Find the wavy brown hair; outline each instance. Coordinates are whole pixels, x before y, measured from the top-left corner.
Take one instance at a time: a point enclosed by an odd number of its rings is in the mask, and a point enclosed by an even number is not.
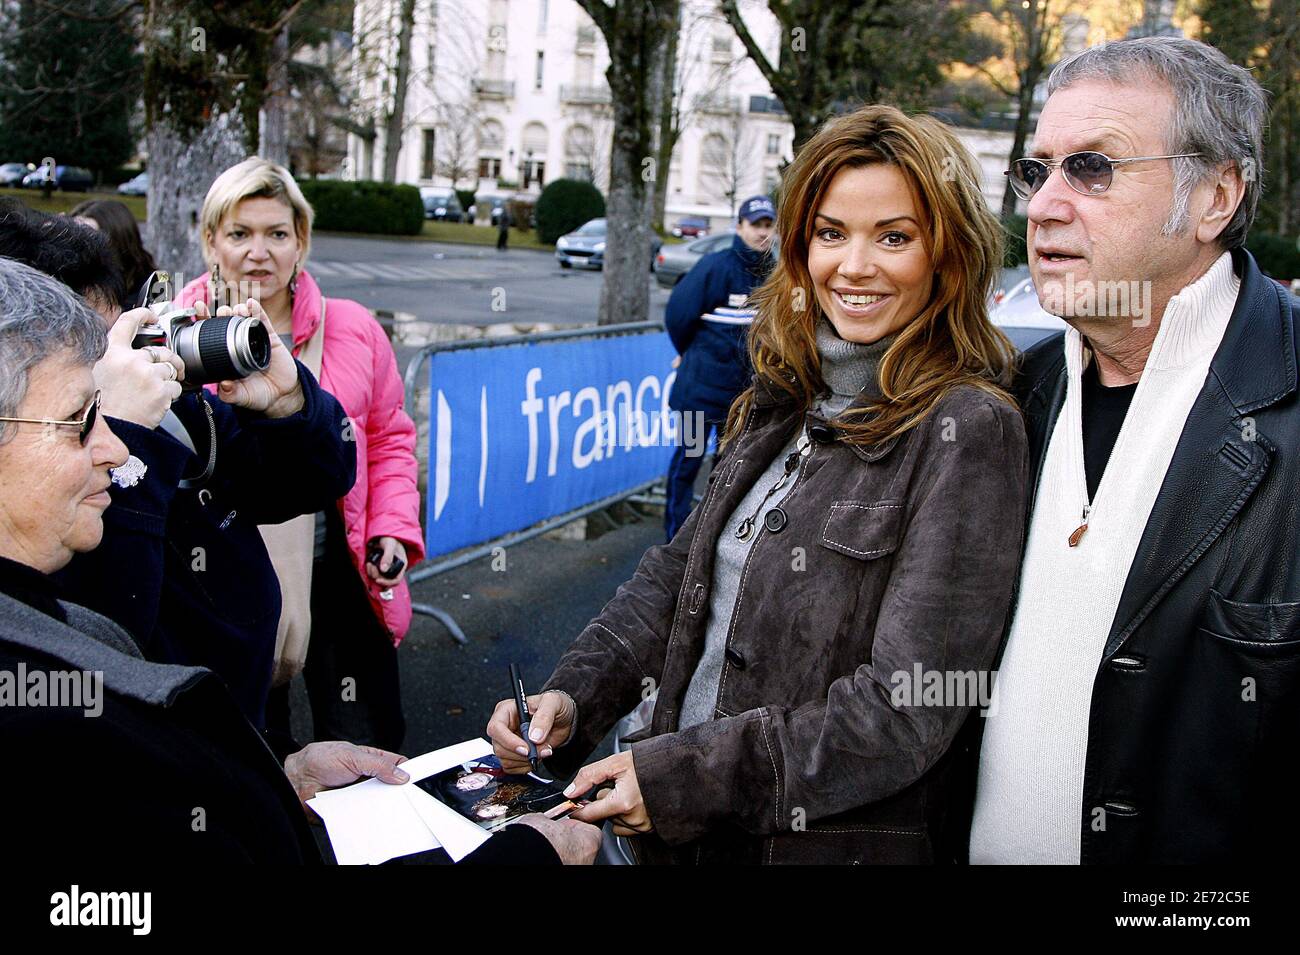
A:
[[[918,315],[901,329],[881,360],[878,376],[882,399],[841,414],[835,421],[845,441],[869,446],[900,435],[918,424],[951,389],[965,383],[1011,403],[1007,388],[1016,354],[1011,342],[988,318],[987,302],[1003,259],[1002,229],[981,195],[979,170],[973,158],[946,126],[928,116],[908,116],[891,106],[873,105],[829,122],[804,145],[784,175],[777,221],[781,259],[767,280],[750,297],[758,312],[749,333],[749,354],[757,377],[793,396],[805,412],[825,389],[815,337],[815,325],[821,316],[807,264],[815,214],[832,179],[840,170],[885,163],[900,169],[925,220],[921,231],[936,274],[931,299]],[[755,399],[752,385],[732,405],[723,441],[736,438]]]
[[[125,282],[127,297],[121,304],[124,309],[134,308],[140,304],[137,298],[145,283],[157,267],[152,256],[144,246],[135,217],[126,205],[116,200],[88,200],[78,204],[69,214],[72,218],[83,217],[93,220],[106,237]]]

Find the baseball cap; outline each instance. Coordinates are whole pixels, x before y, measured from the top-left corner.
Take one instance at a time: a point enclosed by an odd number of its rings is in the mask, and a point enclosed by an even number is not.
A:
[[[741,205],[739,210],[738,219],[743,219],[752,223],[764,218],[775,220],[775,212],[772,200],[766,196],[760,195],[746,199]]]

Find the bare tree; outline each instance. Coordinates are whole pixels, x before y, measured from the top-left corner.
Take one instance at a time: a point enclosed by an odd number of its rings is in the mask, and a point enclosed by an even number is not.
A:
[[[438,119],[435,149],[437,173],[451,180],[452,188],[457,188],[460,181],[474,175],[477,170],[476,158],[480,117],[473,100],[467,99],[460,103],[445,103],[437,106]]]
[[[416,0],[399,0],[395,58],[391,73],[391,88],[384,120],[384,154],[383,181],[391,183],[396,181],[398,159],[405,129],[405,114],[411,67],[411,43],[415,25]]]
[[[290,55],[289,28],[287,24],[275,37],[271,51],[272,62],[269,69],[266,96],[260,115],[260,140],[258,154],[286,167],[290,164],[288,127],[291,104],[289,63]]]
[[[966,42],[967,10],[951,0],[864,0],[840,3],[817,0],[748,0],[750,10],[764,5],[780,26],[779,49],[775,63],[753,34],[741,9],[742,0],[720,0],[719,8],[783,106],[795,130],[795,150],[808,140],[827,119],[862,102],[892,102],[905,106],[923,106],[925,94],[942,80],[938,66],[958,57]]]
[[[683,134],[697,119],[700,102],[709,100],[740,66],[745,57],[728,61],[723,68],[709,69],[713,36],[710,26],[725,23],[712,0],[685,0],[679,15],[679,28],[673,35],[665,52],[663,102],[659,123],[654,202],[651,225],[658,231],[663,232],[672,157]]]
[[[1016,122],[1010,158],[1021,157],[1028,137],[1036,89],[1060,51],[1062,3],[1053,8],[1053,0],[989,0],[987,10],[1006,31],[1008,49],[1014,72],[1014,78],[1008,83],[985,64],[976,64],[977,68],[997,90],[1012,99],[1016,105]],[[1008,181],[1004,192],[1001,213],[1004,218],[1015,213],[1018,198]]]
[[[712,138],[711,155],[706,156],[705,177],[712,184],[714,193],[728,199],[732,219],[736,217],[740,190],[752,175],[758,150],[753,128],[746,120],[744,112],[736,110],[726,115],[714,118],[707,123],[706,147]]]
[[[420,125],[436,128],[434,166],[444,168],[449,162],[459,170],[458,180],[474,174],[476,168],[470,165],[481,118],[473,84],[479,76],[484,40],[483,5],[476,0],[440,0],[437,4],[412,0],[358,0],[353,25],[353,96],[349,103],[349,115],[334,122],[372,147],[378,138],[377,128],[384,130],[384,178],[393,182],[406,132]],[[415,56],[417,42],[427,41],[427,56]]]
[[[347,56],[341,44],[336,42],[334,30],[325,29],[304,36],[302,31],[294,31],[287,68],[291,93],[291,119],[289,123],[289,150],[292,167],[312,178],[336,170],[347,154],[346,134],[352,124],[347,115],[349,100],[347,89]],[[371,125],[366,131],[373,137],[375,128]]]
[[[590,16],[604,37],[612,60],[606,74],[611,93],[613,112],[610,188],[607,203],[608,234],[599,315],[599,324],[644,321],[649,311],[649,285],[646,274],[651,259],[651,217],[654,192],[651,182],[655,175],[656,138],[663,102],[664,60],[671,35],[678,29],[680,0],[624,0],[612,6],[603,0],[576,0]]]
[[[594,183],[602,184],[607,193],[611,184],[610,180],[614,121],[611,107],[602,105],[594,107],[587,117],[592,133],[592,147],[591,154],[592,178]]]
[[[195,0],[145,0],[141,35],[145,65],[144,86],[151,179],[147,203],[149,236],[156,260],[169,269],[193,275],[203,270],[197,224],[202,201],[211,182],[221,171],[256,151],[259,144],[259,114],[265,100],[272,43],[300,8],[302,1],[244,0],[215,6]]]

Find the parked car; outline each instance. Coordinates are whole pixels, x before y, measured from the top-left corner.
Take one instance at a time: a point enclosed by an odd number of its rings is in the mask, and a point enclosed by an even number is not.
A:
[[[1024,351],[1039,341],[1068,327],[1062,318],[1049,313],[1042,308],[1031,278],[1022,279],[1008,289],[996,291],[990,304],[990,318],[1011,340],[1018,350]]]
[[[55,167],[55,178],[56,186],[59,190],[67,192],[86,192],[94,185],[95,177],[90,170],[82,167],[68,166],[61,166]]]
[[[86,192],[94,183],[94,177],[90,170],[80,167],[59,165],[54,168],[53,176],[54,188],[67,192]],[[27,174],[22,181],[23,188],[41,188],[47,175],[47,167],[42,166]]]
[[[464,211],[454,190],[442,187],[422,187],[420,191],[424,205],[426,218],[448,222],[461,222],[464,218]]]
[[[656,256],[654,269],[657,283],[662,287],[671,288],[705,255],[729,247],[733,240],[735,232],[728,231],[680,244],[664,245]]]
[[[149,184],[149,172],[143,171],[126,182],[119,185],[118,189],[118,193],[124,195],[139,196],[143,196],[147,195]]]
[[[566,269],[575,265],[599,269],[603,268],[603,258],[606,244],[607,220],[603,217],[590,220],[575,230],[559,238],[556,243],[556,257],[561,267]],[[662,241],[656,234],[652,239],[652,246],[649,266],[652,271],[655,267],[656,258],[662,246]]]
[[[511,196],[501,194],[493,195],[486,195],[481,193],[476,195],[475,207],[476,211],[475,220],[479,209],[488,210],[488,217],[493,228],[498,225],[502,210],[509,201]]]
[[[700,238],[709,234],[709,222],[708,218],[687,216],[680,219],[671,232],[676,237],[691,237]]]
[[[23,180],[33,169],[29,164],[13,162],[0,165],[0,186],[14,188],[21,187]]]

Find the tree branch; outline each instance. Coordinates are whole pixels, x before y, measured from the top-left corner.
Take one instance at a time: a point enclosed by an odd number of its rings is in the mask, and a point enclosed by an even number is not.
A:
[[[719,8],[725,18],[741,41],[750,57],[768,82],[774,93],[784,101],[795,88],[778,69],[774,68],[744,22],[735,0],[723,0]]]
[[[36,6],[50,11],[61,16],[86,22],[106,23],[118,20],[132,9],[142,6],[142,0],[126,0],[122,7],[108,14],[99,15],[73,11],[51,0],[34,0]]]
[[[981,64],[972,64],[973,68],[985,76],[986,79],[1001,93],[1009,97],[1013,97],[1017,95],[1016,91],[999,80],[994,74]]]
[[[292,6],[272,25],[265,27],[253,26],[249,28],[257,32],[268,35],[278,35],[296,15],[305,0],[295,0]]]
[[[346,116],[338,115],[326,115],[326,120],[333,126],[369,142],[374,140],[377,134],[372,119],[369,124],[364,125]]]
[[[614,9],[602,0],[575,0],[587,13],[608,40],[612,32],[613,28]]]

